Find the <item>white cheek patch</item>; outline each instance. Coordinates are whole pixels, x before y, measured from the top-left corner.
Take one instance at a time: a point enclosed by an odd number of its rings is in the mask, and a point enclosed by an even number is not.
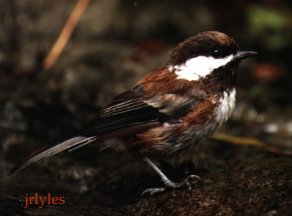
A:
[[[204,56],[200,56],[190,59],[185,62],[185,64],[179,65],[170,66],[169,69],[170,71],[174,71],[177,76],[177,79],[185,79],[190,81],[194,81],[206,76],[212,73],[212,71],[220,67],[225,65],[231,61],[233,59],[234,55],[230,55],[224,58],[217,59],[211,56],[208,57]]]

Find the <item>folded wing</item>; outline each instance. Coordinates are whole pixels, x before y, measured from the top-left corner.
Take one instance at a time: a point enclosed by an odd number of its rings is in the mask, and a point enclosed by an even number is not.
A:
[[[173,119],[177,119],[182,116],[199,103],[203,99],[193,97],[191,98],[175,94],[157,94],[154,96],[148,96],[144,93],[142,88],[138,86],[131,91],[123,93],[114,99],[112,103],[101,111],[98,115],[98,117],[94,123],[80,133],[80,135],[67,140],[54,146],[49,148],[38,154],[11,170],[10,174],[18,172],[28,167],[29,166],[66,150],[74,150],[90,143],[96,140],[101,140],[114,137],[120,137],[130,135],[138,132],[138,131],[162,124],[162,123]]]

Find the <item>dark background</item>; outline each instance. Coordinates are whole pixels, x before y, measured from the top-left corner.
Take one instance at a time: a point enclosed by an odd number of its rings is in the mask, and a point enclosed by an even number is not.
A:
[[[77,27],[57,62],[48,70],[44,70],[42,63],[61,31],[77,1],[37,0],[1,0],[0,5],[0,157],[1,180],[0,215],[199,215],[290,215],[292,203],[292,158],[283,153],[292,152],[292,108],[291,86],[292,11],[291,2],[282,0],[238,1],[225,0],[175,1],[168,0],[154,1],[98,0],[90,2]],[[224,32],[235,38],[243,50],[251,50],[258,51],[258,56],[242,64],[239,73],[237,104],[236,109],[228,123],[219,131],[232,135],[255,138],[263,142],[267,147],[276,149],[279,153],[273,153],[263,148],[247,145],[236,145],[232,142],[206,141],[199,151],[191,158],[198,164],[194,172],[202,178],[202,182],[195,184],[191,190],[186,188],[175,191],[169,191],[153,197],[140,197],[144,188],[162,185],[158,177],[142,162],[128,156],[105,151],[101,152],[93,148],[86,148],[70,153],[65,153],[40,163],[9,179],[6,177],[8,170],[38,149],[55,144],[71,136],[93,120],[98,110],[110,102],[112,97],[128,89],[145,74],[150,70],[161,66],[167,62],[170,50],[179,42],[192,35],[205,30],[216,30]],[[25,194],[44,194],[51,193],[55,196],[65,196],[66,204],[55,206],[49,205],[42,209],[35,206],[23,209]],[[176,165],[169,174],[175,179],[181,179],[184,175],[185,165]]]

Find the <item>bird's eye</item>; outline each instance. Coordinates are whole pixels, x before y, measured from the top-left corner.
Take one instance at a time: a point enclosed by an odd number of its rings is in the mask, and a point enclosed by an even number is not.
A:
[[[212,55],[214,58],[218,58],[222,56],[222,51],[219,49],[216,49],[212,50]]]

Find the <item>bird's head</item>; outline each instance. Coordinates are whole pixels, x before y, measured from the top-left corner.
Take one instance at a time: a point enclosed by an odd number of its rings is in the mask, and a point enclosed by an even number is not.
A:
[[[243,59],[256,55],[256,52],[250,51],[240,51],[239,47],[235,40],[227,35],[223,33],[215,31],[206,31],[208,32],[203,32],[196,35],[187,39],[178,45],[172,52],[171,57],[169,63],[169,70],[176,73],[178,79],[185,79],[189,81],[196,81],[202,79],[210,75],[215,71],[220,68],[225,68],[236,65]]]

